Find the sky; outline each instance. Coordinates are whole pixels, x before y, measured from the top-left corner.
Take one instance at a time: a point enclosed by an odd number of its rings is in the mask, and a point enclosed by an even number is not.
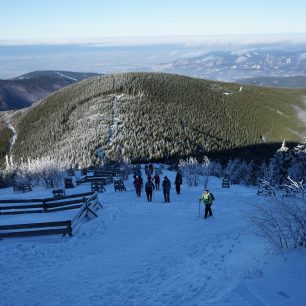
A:
[[[198,36],[261,34],[290,33],[306,33],[306,1],[302,0],[257,0],[253,1],[237,0],[217,0],[213,1],[199,0],[117,0],[113,1],[105,0],[26,0],[0,0],[0,41],[47,42],[65,42],[88,39],[118,37],[122,38],[137,37]]]

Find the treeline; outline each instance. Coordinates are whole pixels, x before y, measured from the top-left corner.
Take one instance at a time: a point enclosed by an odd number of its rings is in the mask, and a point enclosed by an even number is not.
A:
[[[174,75],[158,73],[129,73],[127,74],[111,75],[92,78],[78,83],[52,94],[43,102],[32,108],[19,118],[17,129],[18,137],[13,152],[15,159],[26,158],[37,158],[47,154],[59,160],[65,159],[82,167],[97,163],[96,149],[102,148],[109,159],[129,158],[133,161],[144,161],[148,160],[161,161],[175,159],[188,156],[200,156],[247,146],[267,142],[299,139],[296,135],[306,133],[297,117],[296,109],[303,109],[302,91],[260,88],[245,85],[241,90],[239,85],[226,83],[214,82]]]

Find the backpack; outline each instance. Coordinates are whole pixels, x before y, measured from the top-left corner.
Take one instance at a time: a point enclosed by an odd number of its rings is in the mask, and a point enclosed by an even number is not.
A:
[[[211,193],[210,192],[211,198],[212,201],[216,199],[215,198],[213,194]]]
[[[148,191],[152,191],[154,188],[154,186],[152,182],[147,182],[145,186],[145,189]]]
[[[171,187],[170,180],[168,179],[166,179],[164,180],[162,185],[165,190],[168,191],[169,191]]]

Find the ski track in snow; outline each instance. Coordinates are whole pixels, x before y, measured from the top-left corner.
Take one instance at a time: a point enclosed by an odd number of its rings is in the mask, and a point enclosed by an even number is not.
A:
[[[57,72],[55,73],[68,79],[69,79],[73,80],[77,82],[78,80],[78,79],[71,77],[61,73]]]
[[[115,125],[115,115],[116,101],[117,97],[115,96],[113,97],[112,97],[111,101],[112,105],[111,114],[111,126],[109,128],[109,144],[112,145],[113,141]]]
[[[111,124],[109,128],[109,145],[113,145],[112,144],[114,140],[114,136],[116,127],[116,123],[120,120],[119,119],[115,117],[116,108],[116,104],[117,100],[121,99],[123,97],[122,93],[121,95],[115,96],[112,97],[111,101],[112,105],[111,106]]]
[[[12,131],[13,135],[11,140],[10,145],[9,151],[11,152],[14,145],[17,139],[17,133],[15,129],[11,123],[10,122],[6,123],[8,124],[8,128]]]
[[[232,305],[298,305],[287,291],[292,289],[289,285],[275,282],[265,289],[259,290],[261,286],[265,288],[265,265],[269,258],[265,253],[262,242],[251,233],[243,212],[251,201],[261,202],[267,199],[256,196],[256,189],[235,185],[228,189],[222,189],[220,180],[216,178],[209,178],[209,186],[216,199],[213,205],[214,216],[205,220],[198,217],[198,199],[202,191],[201,187],[189,188],[183,184],[181,195],[176,195],[172,186],[170,204],[163,203],[162,191],[154,191],[153,203],[148,203],[143,192],[140,198],[136,198],[131,178],[125,182],[128,192],[114,192],[111,185],[107,185],[107,192],[99,195],[104,205],[97,218],[83,224],[74,234],[72,238],[54,237],[7,239],[1,241],[0,264],[1,277],[0,288],[0,306],[29,305],[136,305],[188,305],[192,306],[209,305],[219,306]],[[6,223],[23,222],[35,217],[18,215],[16,216],[0,216],[0,221],[7,217]],[[34,192],[38,197],[51,192],[41,189],[22,195],[32,199]],[[69,193],[85,192],[90,189],[89,182],[78,187]],[[0,193],[0,198],[11,198],[15,196],[11,190]],[[63,213],[56,213],[53,218],[68,218],[72,211]],[[174,183],[175,172],[163,171]],[[305,272],[301,277],[301,281],[306,280]],[[43,215],[52,219],[52,213]],[[306,297],[300,294],[301,301]],[[294,281],[293,288],[298,285]]]

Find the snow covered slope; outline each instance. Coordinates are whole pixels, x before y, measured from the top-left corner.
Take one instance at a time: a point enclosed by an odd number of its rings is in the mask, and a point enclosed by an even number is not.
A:
[[[147,202],[143,193],[141,198],[136,198],[131,178],[126,184],[128,191],[115,193],[112,186],[107,186],[107,192],[100,195],[105,207],[99,211],[99,217],[83,224],[72,238],[54,237],[8,239],[0,241],[0,269],[1,273],[0,292],[0,306],[29,305],[217,305],[304,305],[306,296],[304,288],[306,283],[306,250],[292,251],[282,256],[266,252],[266,246],[253,233],[244,216],[254,202],[268,202],[269,199],[256,196],[256,189],[236,185],[228,189],[222,189],[220,179],[210,177],[209,186],[216,199],[213,205],[214,216],[205,220],[198,217],[198,199],[203,189],[201,186],[190,188],[183,184],[181,195],[176,195],[172,186],[169,204],[163,203],[162,191],[155,191],[152,204]],[[35,193],[40,196],[51,193],[40,189],[25,195],[32,198]],[[0,198],[13,197],[12,191],[0,190]],[[173,184],[175,173],[164,171]],[[79,187],[78,191],[88,191],[90,186],[86,184]],[[0,224],[4,224],[6,216],[0,216]]]

